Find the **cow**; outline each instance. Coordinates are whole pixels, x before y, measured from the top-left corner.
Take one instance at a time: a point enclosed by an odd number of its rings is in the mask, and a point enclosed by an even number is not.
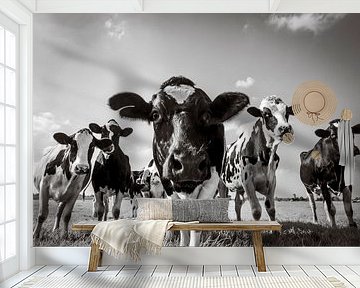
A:
[[[352,185],[346,186],[344,180],[344,171],[343,167],[339,165],[340,156],[338,142],[337,132],[340,119],[335,119],[329,123],[328,129],[316,129],[315,134],[320,138],[312,150],[300,153],[300,178],[306,189],[313,215],[313,222],[317,224],[318,220],[316,211],[315,196],[322,195],[323,199],[324,207],[328,220],[334,228],[336,225],[335,218],[336,210],[332,200],[332,193],[342,193],[344,207],[349,223],[349,227],[357,227],[357,223],[353,220],[352,197]],[[360,134],[360,124],[351,127],[354,134]],[[360,155],[358,147],[354,146],[354,156]]]
[[[99,140],[95,138],[89,129],[84,128],[69,136],[64,133],[56,133],[52,136],[58,143],[56,146],[50,147],[41,159],[35,170],[34,177],[34,184],[39,194],[39,211],[35,228],[33,234],[35,239],[39,238],[42,225],[47,218],[49,210],[48,206],[49,199],[52,199],[59,203],[57,209],[53,231],[59,228],[60,219],[63,213],[64,231],[64,236],[67,236],[68,226],[73,208],[76,200],[80,193],[87,185],[90,179],[91,161],[95,146],[104,151],[113,145],[110,139],[103,139]]]
[[[131,174],[131,186],[129,191],[129,195],[131,199],[132,199],[139,196],[142,197],[142,189],[144,189],[145,185],[142,181],[143,176],[145,167],[140,170],[133,170]]]
[[[212,101],[206,93],[195,85],[193,81],[181,76],[175,76],[164,82],[157,93],[153,95],[151,100],[147,103],[139,94],[128,92],[122,93],[112,96],[109,100],[109,106],[114,110],[119,110],[120,117],[138,119],[152,123],[154,132],[153,141],[153,158],[159,173],[161,181],[167,195],[182,198],[213,198],[216,193],[225,146],[224,127],[222,123],[238,113],[248,105],[249,99],[246,95],[239,92],[226,92],[219,95]],[[198,237],[192,237],[190,245],[194,246],[198,245]],[[188,236],[181,242],[182,246],[188,245],[190,240]]]
[[[144,168],[143,173],[141,180],[141,184],[145,187],[142,187],[141,192],[143,197],[150,198],[167,198],[164,188],[161,182],[160,176],[154,161],[153,158],[149,163],[147,167]]]
[[[148,165],[139,171],[132,171],[131,187],[129,192],[131,207],[132,205],[132,216],[136,218],[138,205],[137,200],[138,197],[151,198],[167,198],[165,191],[162,185],[158,171],[153,160],[151,160]]]
[[[144,170],[145,169],[140,169],[142,170],[133,170],[131,174],[131,182],[129,191],[130,203],[130,204],[132,208],[132,217],[136,219],[138,206],[137,199],[137,197],[143,197],[142,192],[142,190],[145,186],[145,184],[141,183],[142,177]]]
[[[91,180],[94,192],[94,217],[98,217],[98,221],[106,221],[109,207],[109,197],[115,197],[112,213],[115,220],[119,219],[122,200],[125,192],[128,192],[131,184],[131,169],[128,156],[124,154],[119,145],[119,138],[128,136],[133,132],[133,128],[128,128],[122,129],[115,120],[111,119],[105,125],[101,126],[95,123],[88,124],[92,133],[101,134],[101,139],[108,138],[112,140],[113,146],[110,151],[100,151],[95,162]]]
[[[229,191],[232,198],[235,198],[235,207],[237,220],[241,221],[241,208],[245,200],[244,193],[248,198],[250,203],[252,215],[254,220],[260,220],[262,211],[256,192],[265,196],[265,206],[270,220],[275,221],[275,209],[274,196],[276,185],[276,172],[280,159],[277,153],[278,146],[284,139],[284,135],[288,133],[292,136],[294,132],[292,126],[288,123],[289,117],[293,112],[291,106],[287,106],[279,97],[272,95],[264,98],[259,107],[249,107],[247,110],[249,114],[257,118],[256,122],[251,122],[249,127],[242,129],[240,135],[236,141],[229,145],[225,154],[221,176],[222,180]]]

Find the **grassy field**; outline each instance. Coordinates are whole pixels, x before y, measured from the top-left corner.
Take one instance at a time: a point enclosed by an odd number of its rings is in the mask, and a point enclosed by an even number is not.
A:
[[[277,219],[283,224],[283,230],[281,234],[275,233],[266,233],[264,236],[264,246],[280,246],[284,247],[297,246],[360,246],[360,229],[347,228],[347,221],[342,202],[334,202],[337,210],[336,221],[339,228],[330,228],[327,223],[323,207],[322,202],[317,202],[317,211],[320,224],[316,225],[311,223],[312,217],[311,210],[307,202],[276,202]],[[90,242],[90,237],[87,233],[70,232],[68,239],[62,239],[59,234],[52,232],[56,208],[56,203],[50,200],[49,215],[47,220],[44,224],[40,239],[34,243],[37,246],[89,246]],[[201,240],[201,246],[208,247],[215,247],[222,246],[226,247],[237,246],[250,246],[251,242],[251,238],[249,233],[237,232],[203,232]],[[70,224],[82,221],[93,220],[91,215],[92,211],[92,200],[78,200],[75,205]],[[179,240],[179,233],[169,233],[166,238],[165,246],[178,246]],[[128,200],[124,200],[121,208],[121,218],[127,218],[130,214],[130,205]],[[249,204],[247,201],[243,207],[242,216],[244,220],[251,220],[251,216]],[[360,228],[360,203],[353,203],[355,220]],[[229,211],[229,217],[235,220],[234,204],[231,200]],[[36,217],[38,210],[38,200],[34,200],[34,226],[36,222]],[[267,220],[266,212],[263,208],[262,219]]]

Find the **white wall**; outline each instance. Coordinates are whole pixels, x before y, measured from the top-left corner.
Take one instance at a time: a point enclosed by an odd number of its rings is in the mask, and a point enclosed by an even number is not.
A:
[[[21,269],[27,269],[35,263],[35,257],[37,264],[87,264],[88,248],[32,248],[32,204],[31,182],[32,145],[31,134],[32,77],[32,17],[30,12],[78,12],[88,13],[93,12],[222,12],[262,13],[278,11],[279,12],[360,12],[360,2],[355,0],[260,0],[211,0],[172,0],[68,0],[18,0],[25,6],[20,6],[15,0],[1,0],[0,10],[15,21],[21,24],[21,43],[22,47],[21,58],[22,68],[21,81],[21,126],[20,130],[23,140],[20,150],[22,162],[20,186],[21,192],[20,213],[20,257]],[[251,248],[164,248],[162,256],[158,257],[144,257],[142,264],[253,264],[253,253]],[[266,248],[267,264],[360,264],[360,248]],[[115,263],[113,258],[104,257],[105,264]]]
[[[360,2],[356,0],[170,0],[79,0],[18,0],[32,11],[40,13],[102,13],[141,12],[164,13],[247,13],[266,13],[270,12],[293,13],[356,13],[360,12]]]

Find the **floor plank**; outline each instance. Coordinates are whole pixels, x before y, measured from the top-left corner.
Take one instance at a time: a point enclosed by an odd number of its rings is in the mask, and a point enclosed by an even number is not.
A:
[[[141,277],[151,277],[154,272],[154,271],[156,267],[155,265],[149,265],[147,266],[141,266],[136,275],[136,277],[140,276]]]
[[[122,269],[123,269],[124,265],[118,265],[120,266],[111,265],[113,266],[108,266],[106,270],[104,271],[103,272],[101,276],[112,276],[116,277]]]
[[[255,277],[267,277],[272,276],[271,272],[268,266],[266,266],[266,272],[259,272],[257,267],[254,265],[252,265],[252,268],[255,275]]]
[[[138,265],[125,265],[122,270],[121,270],[117,276],[124,277],[134,277],[140,268],[142,266]]]
[[[77,266],[71,271],[65,276],[68,277],[66,276],[76,277],[82,277],[87,271],[87,266],[83,265],[78,265],[80,266]]]
[[[46,266],[42,269],[38,271],[33,275],[35,275],[39,277],[47,277],[51,275],[53,273],[62,266],[59,265],[57,266]]]
[[[190,265],[188,266],[187,277],[201,277],[203,276],[204,266],[200,265]]]
[[[360,265],[349,265],[346,267],[348,267],[358,275],[360,276]]]
[[[316,265],[316,266],[322,274],[324,274],[325,277],[335,277],[339,280],[343,282],[343,283],[347,285],[347,287],[354,287],[352,284],[334,269],[330,266],[320,265]]]
[[[76,268],[75,264],[74,266],[62,266],[51,274],[52,277],[64,277],[74,269]]]
[[[170,265],[157,265],[155,269],[153,274],[152,277],[168,277],[172,268],[172,266]]]
[[[204,267],[204,277],[208,277],[221,276],[221,272],[220,265],[207,265],[205,266]]]
[[[348,267],[347,266],[339,265],[335,265],[331,267],[340,274],[350,282],[354,287],[359,288],[360,288],[360,276]]]
[[[307,276],[312,277],[326,277],[313,265],[300,265],[301,269],[304,271]]]
[[[221,268],[221,276],[238,276],[238,273],[235,265],[222,265]]]
[[[300,266],[296,265],[285,265],[283,266],[286,271],[290,277],[302,277],[307,276],[305,272],[302,270]]]
[[[30,269],[26,271],[22,271],[13,276],[6,280],[1,283],[0,284],[0,288],[7,288],[12,287],[22,282],[31,276],[35,273],[39,271],[45,267],[44,265],[42,266],[35,266]]]
[[[254,271],[251,266],[252,265],[238,265],[236,266],[238,273],[238,275],[241,277],[255,277],[255,275]]]
[[[97,271],[93,272],[88,272],[88,271],[82,276],[85,278],[87,278],[100,277],[103,273],[108,267],[109,266],[102,266],[97,268]]]
[[[182,276],[186,276],[187,272],[187,266],[185,265],[173,265],[171,270],[170,273],[169,277],[175,277]]]
[[[272,276],[277,277],[289,277],[289,275],[286,271],[283,266],[279,265],[269,265],[268,268]]]

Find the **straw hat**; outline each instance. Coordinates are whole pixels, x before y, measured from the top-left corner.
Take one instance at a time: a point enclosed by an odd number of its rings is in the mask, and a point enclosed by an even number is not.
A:
[[[328,121],[336,110],[337,102],[335,95],[331,89],[323,83],[319,81],[309,81],[303,83],[298,87],[293,96],[292,103],[292,108],[296,117],[302,122],[306,124],[316,126]]]

